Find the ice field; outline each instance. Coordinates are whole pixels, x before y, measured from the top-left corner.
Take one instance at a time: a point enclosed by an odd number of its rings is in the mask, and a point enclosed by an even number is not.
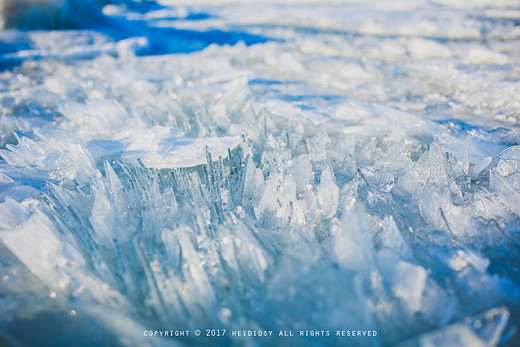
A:
[[[520,4],[515,0],[281,1],[0,0],[0,165],[0,345],[17,346],[404,346],[520,346]],[[155,331],[189,331],[189,336],[146,336]],[[377,336],[337,336],[337,331],[371,331]],[[267,338],[232,332],[274,332]],[[212,329],[226,332],[224,336],[212,336]],[[295,336],[278,336],[283,330]]]

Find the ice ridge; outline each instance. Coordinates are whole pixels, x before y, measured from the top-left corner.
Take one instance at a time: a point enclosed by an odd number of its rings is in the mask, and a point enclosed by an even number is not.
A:
[[[16,45],[20,65],[0,71],[0,340],[15,345],[62,345],[73,344],[138,346],[189,345],[290,345],[514,346],[518,341],[520,294],[519,258],[520,226],[519,48],[518,11],[508,1],[446,4],[442,1],[409,1],[389,5],[385,2],[338,4],[221,2],[197,7],[163,4],[140,12],[110,3],[103,10],[160,27],[218,33],[246,33],[274,40],[210,45],[186,54],[139,55],[143,37],[112,40],[100,29],[1,32],[5,40],[27,34],[40,51]],[[275,331],[274,337],[194,336],[195,329]],[[191,331],[184,337],[146,336],[146,331]],[[347,339],[336,331],[377,331],[377,335]],[[301,331],[330,331],[330,336],[305,336]],[[108,54],[85,54],[102,46]],[[294,337],[279,336],[278,331],[294,331]]]

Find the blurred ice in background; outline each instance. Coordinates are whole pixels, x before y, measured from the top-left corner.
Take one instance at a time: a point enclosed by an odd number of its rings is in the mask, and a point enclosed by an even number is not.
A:
[[[233,345],[514,346],[519,344],[520,300],[520,6],[517,1],[466,0],[334,1],[173,1],[3,0],[1,7],[0,69],[0,342],[10,345]],[[228,329],[226,337],[146,338],[144,330],[187,330]],[[265,338],[231,337],[230,330],[292,330],[298,336]],[[336,337],[335,330],[377,330],[377,337]],[[299,330],[330,330],[331,337],[299,337]]]

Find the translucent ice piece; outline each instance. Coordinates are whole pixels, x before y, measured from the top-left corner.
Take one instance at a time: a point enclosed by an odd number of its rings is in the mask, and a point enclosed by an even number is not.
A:
[[[417,338],[398,345],[404,347],[418,346],[425,347],[457,346],[474,347],[494,346],[498,345],[501,335],[507,324],[510,315],[508,310],[503,307],[498,307],[474,316],[469,317],[461,322],[455,323],[435,331],[424,334]]]
[[[71,281],[66,269],[69,265],[69,260],[62,254],[63,245],[52,230],[53,226],[46,216],[38,214],[34,214],[12,231],[4,231],[0,233],[0,238],[5,245],[37,276],[50,288],[58,290],[65,290]]]
[[[181,134],[170,128],[157,126],[150,129],[136,129],[121,134],[116,137],[127,146],[122,156],[126,160],[135,164],[139,158],[147,167],[160,169],[166,168],[193,167],[207,162],[206,152],[210,152],[213,158],[223,157],[227,156],[229,149],[234,149],[241,141],[241,137],[199,138],[188,138],[180,136]]]
[[[322,212],[326,218],[330,218],[335,215],[337,210],[339,193],[339,189],[335,182],[333,173],[331,168],[327,166],[322,172],[320,176],[320,183],[316,189],[316,196],[318,204]]]

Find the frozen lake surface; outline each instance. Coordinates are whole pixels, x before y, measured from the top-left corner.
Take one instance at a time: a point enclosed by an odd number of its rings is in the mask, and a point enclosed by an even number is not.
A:
[[[161,1],[5,0],[0,3],[0,235],[0,340],[15,345],[92,345],[157,346],[208,345],[512,346],[519,345],[520,299],[520,4],[512,0],[307,1]],[[147,336],[149,331],[188,331],[188,337]],[[273,337],[233,336],[232,332],[273,331]],[[375,331],[377,336],[337,336],[337,331]],[[206,329],[226,329],[224,336],[206,336]],[[328,332],[330,336],[310,336],[310,331]],[[279,332],[292,332],[293,337],[278,336]]]

